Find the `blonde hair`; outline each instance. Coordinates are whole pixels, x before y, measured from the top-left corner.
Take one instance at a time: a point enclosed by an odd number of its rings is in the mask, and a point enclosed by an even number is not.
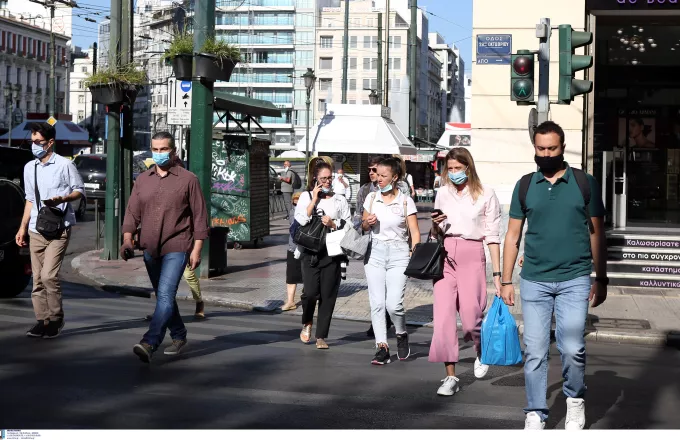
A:
[[[474,160],[469,150],[463,147],[457,147],[450,150],[445,159],[445,170],[448,170],[448,160],[455,160],[466,166],[466,174],[468,177],[467,185],[474,202],[483,194],[483,187],[476,170]],[[442,178],[445,184],[453,186],[454,184],[449,177],[448,172],[442,172]]]
[[[301,192],[296,192],[292,195],[291,200],[291,202],[297,204],[297,202],[299,199],[301,195]]]

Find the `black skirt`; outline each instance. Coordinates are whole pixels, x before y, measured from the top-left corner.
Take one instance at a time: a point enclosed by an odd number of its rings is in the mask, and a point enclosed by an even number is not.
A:
[[[302,284],[303,282],[301,264],[301,259],[294,259],[294,252],[288,250],[287,254],[286,269],[286,284]]]

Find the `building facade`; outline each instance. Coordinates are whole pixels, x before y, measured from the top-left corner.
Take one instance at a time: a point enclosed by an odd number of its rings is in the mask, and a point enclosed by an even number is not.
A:
[[[458,62],[458,57],[452,48],[445,41],[443,36],[435,32],[428,35],[430,49],[434,52],[441,64],[441,69],[440,73],[441,79],[441,89],[445,94],[445,107],[444,122],[462,122],[453,120],[454,94],[458,86],[457,82]]]
[[[92,97],[90,91],[84,84],[87,77],[92,74],[94,66],[94,48],[90,48],[83,54],[76,50],[72,51],[72,58],[71,69],[69,77],[69,97],[69,112],[72,116],[72,121],[76,124],[86,129],[91,125],[92,107]]]
[[[22,120],[27,112],[48,112],[49,108],[48,90],[51,52],[49,48],[50,34],[43,26],[49,27],[49,23],[42,23],[41,26],[35,25],[33,20],[22,19],[5,9],[0,9],[0,89],[2,93],[1,99],[4,104],[0,110],[0,126],[5,132]],[[68,87],[66,80],[68,73],[68,53],[67,44],[69,39],[66,35],[55,34],[56,51],[55,66],[55,75],[56,87],[55,91],[56,113],[66,113],[66,98]]]

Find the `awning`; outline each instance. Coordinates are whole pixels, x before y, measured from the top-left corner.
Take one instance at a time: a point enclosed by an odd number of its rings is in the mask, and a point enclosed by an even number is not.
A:
[[[327,104],[326,113],[317,125],[310,129],[310,155],[315,155],[321,153],[346,153],[393,154],[410,155],[417,154],[417,150],[391,119],[389,108],[376,105],[338,104]],[[304,138],[297,143],[298,151],[306,151],[306,139]]]
[[[89,138],[89,134],[86,130],[70,121],[60,120],[55,124],[56,134],[56,140],[59,145],[90,146]],[[36,120],[27,120],[13,128],[11,132],[12,136],[12,144],[17,146],[24,142],[30,145],[31,141],[31,124],[37,122],[45,122],[45,120]],[[0,143],[6,144],[9,137],[9,133],[0,136]]]
[[[227,111],[255,117],[260,116],[281,117],[281,110],[269,101],[251,98],[246,97],[229,93],[224,90],[219,88],[214,88],[214,110],[219,111]]]

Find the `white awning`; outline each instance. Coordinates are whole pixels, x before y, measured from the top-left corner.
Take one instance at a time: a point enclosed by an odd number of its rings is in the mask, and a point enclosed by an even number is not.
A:
[[[390,118],[390,109],[377,105],[339,104],[327,104],[326,113],[318,124],[310,129],[310,144],[309,148],[311,157],[322,153],[344,153],[393,154],[410,155],[417,154],[417,150]],[[299,151],[306,151],[306,139],[304,138],[296,144]]]

